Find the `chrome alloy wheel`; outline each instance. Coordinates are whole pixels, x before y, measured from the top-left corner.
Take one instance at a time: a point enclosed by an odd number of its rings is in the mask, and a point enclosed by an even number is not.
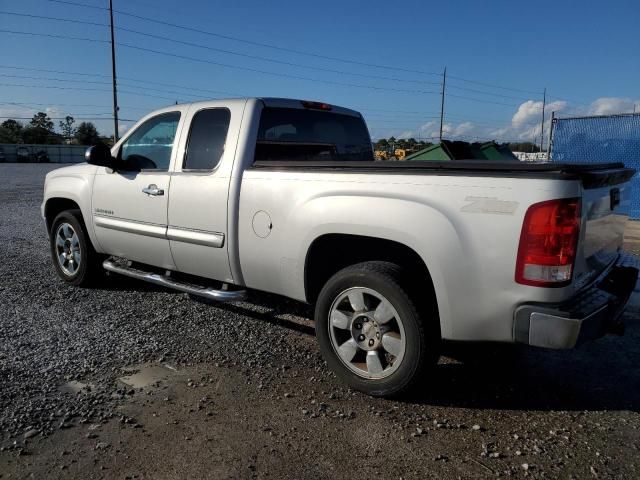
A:
[[[82,261],[80,245],[78,236],[73,227],[68,223],[64,222],[59,225],[56,231],[55,238],[55,245],[58,263],[64,273],[69,276],[76,274]]]
[[[332,303],[329,313],[329,333],[333,349],[345,366],[358,375],[370,379],[382,379],[393,373],[401,363],[406,349],[406,339],[402,320],[393,306],[383,295],[371,289],[362,287],[355,287],[343,291]]]

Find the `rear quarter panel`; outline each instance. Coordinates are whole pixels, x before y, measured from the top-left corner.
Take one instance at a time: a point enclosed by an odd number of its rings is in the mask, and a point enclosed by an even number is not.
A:
[[[443,338],[462,340],[494,340],[511,341],[513,337],[513,311],[518,304],[527,301],[558,301],[568,297],[573,288],[544,289],[519,285],[514,282],[515,261],[524,214],[530,204],[550,199],[580,195],[578,182],[542,179],[423,175],[281,171],[250,169],[244,172],[240,194],[238,237],[241,267],[246,286],[304,300],[304,269],[307,250],[316,237],[331,233],[356,234],[393,240],[406,245],[419,254],[429,269],[436,292]],[[254,231],[254,216],[261,211],[268,214],[272,224],[271,232],[264,239]]]

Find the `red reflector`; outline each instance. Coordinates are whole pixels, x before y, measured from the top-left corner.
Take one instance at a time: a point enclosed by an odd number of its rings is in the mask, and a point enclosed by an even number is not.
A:
[[[301,103],[305,108],[329,111],[332,109],[332,106],[328,104],[320,102],[308,101],[301,101]]]
[[[559,287],[569,285],[571,282],[579,235],[580,221],[580,198],[575,198],[546,201],[531,205],[525,215],[520,240],[516,265],[515,279],[517,283],[528,285],[546,287]]]

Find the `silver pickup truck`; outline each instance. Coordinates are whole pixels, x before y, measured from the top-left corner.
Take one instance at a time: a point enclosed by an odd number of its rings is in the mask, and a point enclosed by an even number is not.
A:
[[[83,287],[98,279],[106,270],[219,301],[243,300],[247,288],[271,292],[315,305],[316,330],[321,352],[331,368],[352,387],[380,397],[404,392],[421,380],[426,369],[438,361],[442,340],[516,342],[547,348],[570,348],[587,339],[622,330],[620,316],[639,276],[636,259],[621,251],[630,191],[628,181],[635,172],[620,164],[576,165],[470,161],[434,162],[374,162],[369,132],[359,112],[323,103],[273,98],[247,98],[169,106],[145,116],[111,150],[100,145],[87,150],[87,163],[54,170],[47,175],[42,210],[49,235],[54,266],[62,280]]]

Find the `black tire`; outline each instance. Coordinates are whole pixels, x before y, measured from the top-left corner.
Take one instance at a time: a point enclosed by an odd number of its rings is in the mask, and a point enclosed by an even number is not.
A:
[[[97,284],[104,278],[104,270],[102,267],[102,261],[104,257],[96,252],[86,231],[86,229],[80,210],[76,209],[62,212],[55,217],[49,233],[51,255],[55,270],[62,280],[70,284],[76,286],[85,287]],[[56,238],[60,226],[65,223],[69,224],[77,235],[81,259],[77,268],[73,273],[65,272],[58,259],[58,254]]]
[[[434,299],[422,300],[418,301],[419,295],[410,293],[415,286],[410,283],[411,279],[404,275],[401,268],[393,263],[376,261],[360,263],[343,269],[331,277],[320,292],[315,311],[316,333],[321,353],[329,366],[341,380],[353,388],[373,396],[394,397],[408,393],[424,375],[428,369],[437,363],[441,341],[439,323]],[[376,379],[364,378],[345,365],[333,346],[330,330],[330,316],[332,304],[347,290],[356,287],[363,287],[377,292],[387,299],[395,309],[402,320],[406,341],[401,363],[387,377]]]

